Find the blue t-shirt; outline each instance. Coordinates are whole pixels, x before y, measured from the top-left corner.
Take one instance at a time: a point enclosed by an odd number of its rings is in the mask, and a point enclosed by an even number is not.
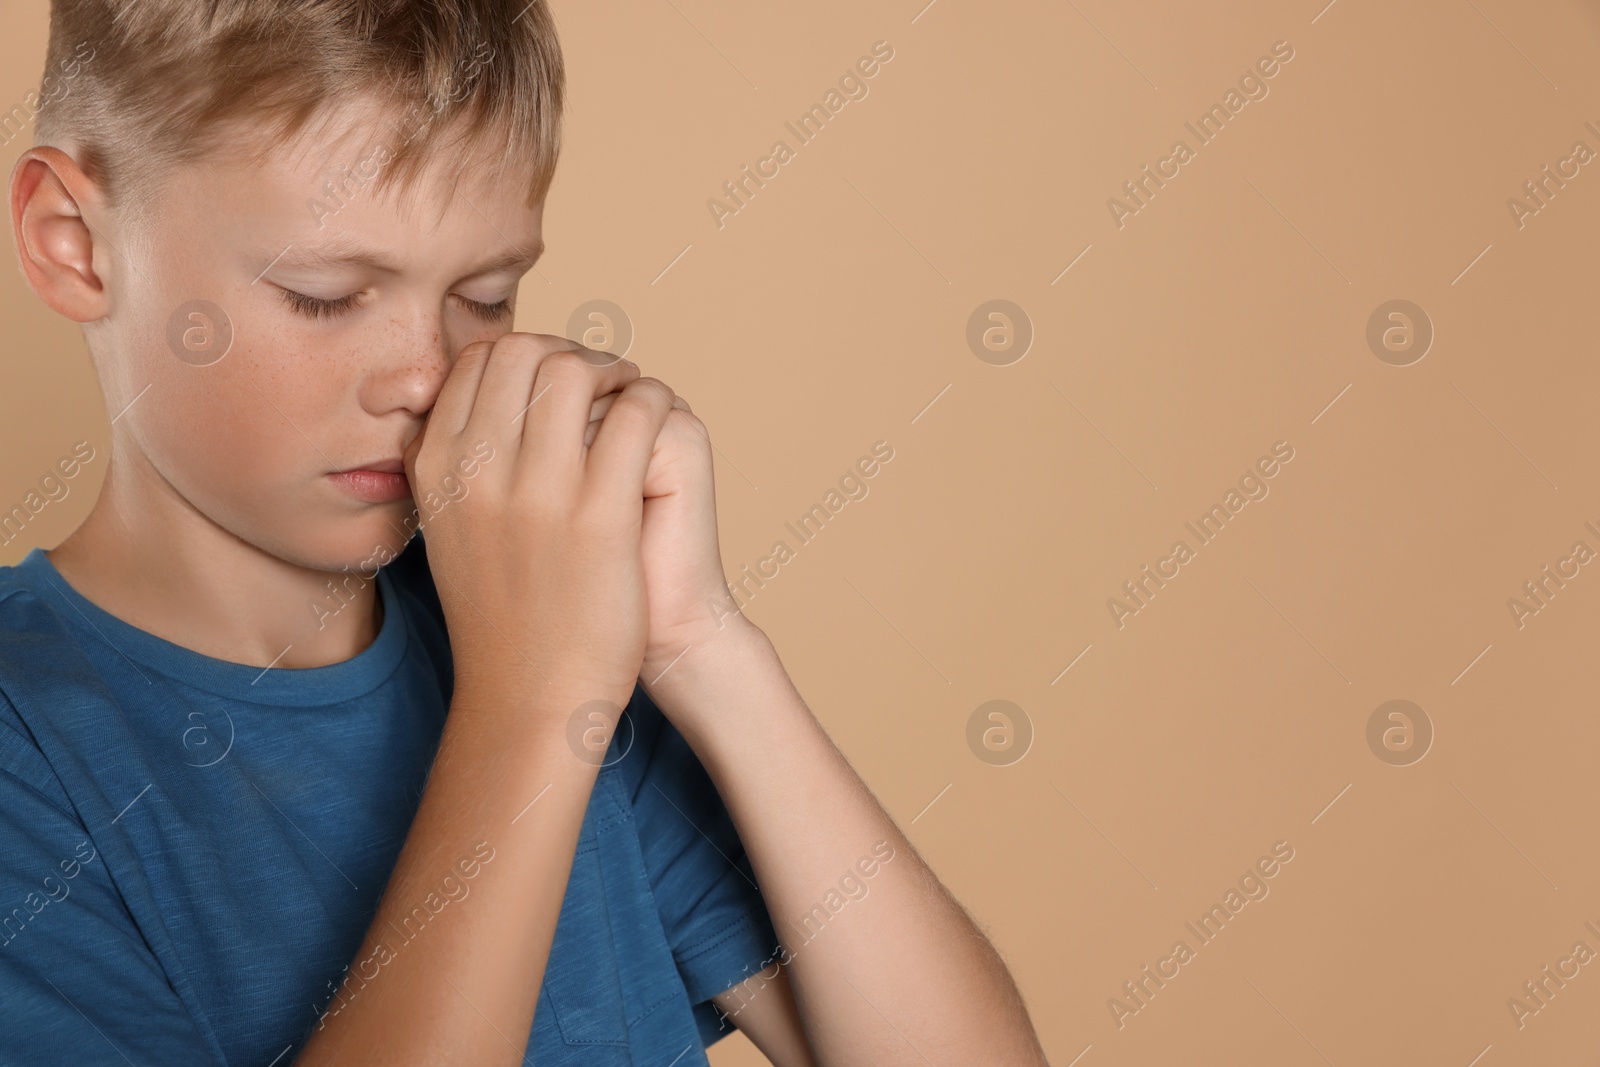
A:
[[[448,709],[453,677],[445,626],[420,535],[376,577],[385,615],[375,642],[349,661],[311,669],[261,669],[203,656],[121,621],[73,590],[39,547],[0,576],[0,1064],[287,1065],[299,1054],[323,1011],[348,1002],[448,909],[467,906],[474,878],[492,868],[497,833],[490,827],[391,938],[390,956],[355,960],[419,803]],[[772,959],[776,936],[734,827],[708,776],[683,738],[636,685],[588,804],[534,1017],[527,1057],[540,1066],[707,1065],[703,1048],[733,1028],[708,1001]]]

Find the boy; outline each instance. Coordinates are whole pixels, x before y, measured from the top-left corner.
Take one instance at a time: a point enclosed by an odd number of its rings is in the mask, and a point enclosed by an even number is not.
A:
[[[1045,1062],[1005,966],[843,760],[795,691],[766,635],[736,611],[720,568],[708,437],[684,400],[634,365],[560,338],[510,331],[518,281],[542,251],[541,219],[559,144],[564,72],[547,6],[479,0],[53,0],[48,69],[66,76],[11,177],[12,229],[25,278],[50,308],[82,325],[113,424],[107,477],[90,517],[61,546],[0,570],[0,974],[7,1013],[0,1040],[6,1062],[252,1063],[706,1064],[704,1048],[735,1024],[777,1065]]]

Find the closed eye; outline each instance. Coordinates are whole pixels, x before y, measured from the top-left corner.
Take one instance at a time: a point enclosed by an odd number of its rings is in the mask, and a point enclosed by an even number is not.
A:
[[[293,291],[279,288],[285,300],[296,312],[311,318],[334,317],[350,310],[361,295],[357,293],[333,300],[323,300]]]
[[[297,313],[313,319],[332,318],[346,313],[355,308],[361,296],[359,292],[331,300],[320,299],[279,287],[284,299]],[[469,312],[487,321],[498,321],[510,312],[511,302],[510,296],[492,305],[454,294]]]
[[[468,310],[477,316],[487,321],[497,321],[510,312],[511,305],[511,297],[492,304],[488,304],[457,295],[457,297]]]

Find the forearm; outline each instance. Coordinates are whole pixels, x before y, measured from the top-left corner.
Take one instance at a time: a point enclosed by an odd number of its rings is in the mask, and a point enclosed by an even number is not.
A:
[[[598,769],[576,757],[566,742],[567,711],[583,701],[561,700],[544,690],[499,684],[473,693],[457,688],[419,807],[363,945],[296,1064],[469,1062],[488,1066],[521,1064],[583,817]]]
[[[943,1062],[1044,1063],[1043,1055],[1011,978],[994,950],[926,866],[830,740],[791,683],[765,633],[742,626],[685,655],[654,680],[645,672],[646,690],[690,742],[713,779],[739,831],[789,961],[787,968],[810,1042],[824,1065]],[[736,988],[738,1003],[761,995],[759,979]]]

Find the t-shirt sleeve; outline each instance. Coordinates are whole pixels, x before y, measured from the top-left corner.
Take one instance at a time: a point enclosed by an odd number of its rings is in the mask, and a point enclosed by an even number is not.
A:
[[[181,1002],[110,879],[104,863],[83,824],[13,770],[0,765],[0,983],[5,1009],[0,1029],[0,1063],[45,1067],[102,1063],[213,1065],[220,1061]],[[18,753],[18,736],[0,724],[0,755]],[[34,777],[12,760],[5,760],[23,776]]]
[[[709,1044],[732,1031],[710,999],[772,963],[778,956],[778,941],[749,861],[732,820],[705,769],[680,733],[663,716],[634,804],[644,860],[662,922],[690,1000],[703,1042]],[[646,714],[661,715],[640,691]]]

